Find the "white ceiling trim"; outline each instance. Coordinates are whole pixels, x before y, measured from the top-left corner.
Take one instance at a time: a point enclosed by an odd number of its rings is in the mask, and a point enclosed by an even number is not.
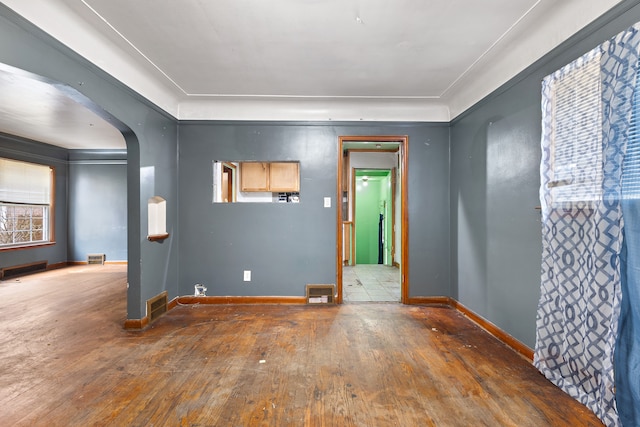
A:
[[[622,0],[572,0],[568,1],[544,0],[522,19],[516,28],[505,37],[478,61],[474,65],[472,72],[466,74],[459,79],[448,93],[444,94],[442,101],[448,105],[452,120],[504,84],[599,17],[618,4]]]
[[[132,49],[139,55],[148,63],[152,66],[168,81],[184,95],[188,95],[186,91],[168,75],[149,58],[129,40],[122,34],[102,16],[90,5],[84,0],[80,0],[88,9],[115,33]]]
[[[459,76],[445,90],[441,95],[442,98],[455,87],[473,70],[476,64],[480,63],[487,58],[490,57],[492,52],[495,52],[496,49],[504,40],[513,35],[514,31],[518,24],[524,20],[539,5],[542,0],[538,0],[535,4],[530,7],[521,17],[508,28],[506,32],[501,35],[498,39]]]
[[[178,118],[182,120],[214,120],[315,121],[387,121],[396,122],[400,121],[421,122],[449,122],[450,115],[448,107],[438,100],[422,99],[394,99],[312,98],[299,98],[267,97],[256,99],[223,97],[212,100],[206,99],[194,99],[180,102]]]
[[[3,0],[4,4],[54,38],[150,101],[176,118],[179,100],[172,89],[168,88],[165,82],[157,76],[157,70],[143,69],[138,61],[131,61],[131,54],[124,51],[109,40],[89,23],[77,17],[75,13],[60,2],[47,0],[37,1],[11,0]]]
[[[117,31],[91,8],[95,20],[102,20],[101,26],[84,19],[62,1],[43,1],[3,0],[3,3],[44,31],[164,110],[179,120],[266,120],[403,121],[446,122],[456,117],[611,8],[623,0],[539,0],[530,8],[486,51],[479,56],[445,91],[442,97],[365,97],[245,96],[189,95],[123,36],[118,33],[128,46],[120,46],[104,33],[104,24]]]

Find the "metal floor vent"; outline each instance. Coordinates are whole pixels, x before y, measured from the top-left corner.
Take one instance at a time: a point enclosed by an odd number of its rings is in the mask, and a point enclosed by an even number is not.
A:
[[[95,264],[104,265],[106,257],[106,255],[104,254],[88,254],[87,257],[87,263],[90,264]]]
[[[316,285],[306,285],[306,294],[307,304],[334,304],[335,289],[335,285],[331,284],[327,285],[323,284]]]
[[[147,315],[149,319],[149,322],[152,322],[163,314],[167,312],[167,303],[168,305],[167,291],[165,291],[160,294],[148,300],[147,301]]]
[[[7,267],[0,269],[0,280],[5,280],[9,278],[16,277],[28,274],[37,272],[46,271],[48,265],[47,261],[40,261],[33,263],[27,264]]]

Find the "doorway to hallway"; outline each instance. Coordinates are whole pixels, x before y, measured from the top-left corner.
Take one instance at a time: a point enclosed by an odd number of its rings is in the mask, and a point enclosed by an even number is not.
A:
[[[339,138],[338,199],[341,203],[337,210],[337,302],[406,302],[408,295],[407,270],[408,248],[406,182],[407,150],[408,137],[404,136],[355,136]]]
[[[397,156],[386,156],[377,159],[378,164],[384,164],[385,158],[391,169],[352,168],[354,182],[352,198],[353,216],[355,260],[343,267],[343,299],[344,303],[355,302],[399,302],[401,298],[400,273],[395,257],[395,224]],[[366,165],[373,165],[376,158],[370,158]],[[358,159],[354,158],[354,163],[358,166]]]
[[[355,251],[355,264],[375,264],[394,265],[394,242],[395,180],[395,166],[393,170],[387,169],[360,169],[354,168],[355,183],[352,196],[353,204],[353,221],[355,233],[354,247]]]

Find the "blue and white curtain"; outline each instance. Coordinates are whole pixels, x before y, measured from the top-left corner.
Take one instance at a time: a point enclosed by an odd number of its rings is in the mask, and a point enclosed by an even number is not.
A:
[[[632,245],[626,245],[635,237],[640,252],[640,234],[636,237],[625,231],[625,215],[633,211],[623,201],[623,168],[632,128],[640,36],[640,24],[636,25],[544,79],[542,87],[542,142],[541,187],[543,250],[542,254],[541,293],[537,317],[537,336],[533,363],[548,379],[589,408],[608,426],[640,425],[640,353],[640,348],[635,347],[636,335],[640,334],[640,300],[630,301],[633,296],[638,296],[637,285],[640,274],[629,273]]]

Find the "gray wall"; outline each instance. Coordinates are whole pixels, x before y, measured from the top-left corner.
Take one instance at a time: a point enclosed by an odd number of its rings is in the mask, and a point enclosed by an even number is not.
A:
[[[535,345],[535,321],[540,285],[541,241],[540,213],[534,209],[538,205],[541,121],[540,94],[542,78],[575,59],[600,43],[640,20],[640,7],[634,2],[625,2],[537,63],[493,94],[453,121],[451,128],[451,146],[452,278],[454,293],[463,304],[530,346]]]
[[[449,174],[449,132],[448,125],[360,123],[356,124],[210,122],[205,123],[182,123],[179,130],[180,150],[179,185],[180,221],[180,275],[179,294],[193,294],[195,283],[207,285],[209,295],[256,295],[303,296],[306,284],[336,283],[336,190],[339,135],[409,135],[409,244],[410,296],[450,295],[448,186]],[[301,186],[299,204],[276,204],[252,203],[212,204],[212,164],[213,160],[300,160]],[[252,282],[242,282],[244,269],[252,271]],[[323,197],[332,197],[332,208],[323,208]]]
[[[68,261],[85,261],[90,253],[105,253],[107,261],[127,261],[127,173],[126,152],[100,151],[80,152],[75,150],[70,152],[69,167],[69,238]]]
[[[12,250],[0,252],[0,268],[31,263],[38,261],[47,261],[51,264],[63,263],[67,261],[67,209],[68,195],[67,191],[68,175],[67,152],[63,149],[16,137],[0,134],[0,157],[8,158],[51,166],[55,168],[55,191],[56,201],[54,215],[55,238],[56,244],[28,249]]]
[[[122,131],[127,143],[127,241],[129,269],[128,318],[142,318],[146,299],[166,289],[170,296],[193,293],[193,283],[207,284],[210,295],[303,295],[304,283],[335,283],[335,261],[337,136],[339,135],[409,135],[409,272],[410,296],[450,295],[530,346],[534,341],[535,311],[539,286],[540,228],[537,206],[540,121],[540,79],[640,19],[638,1],[626,2],[486,99],[448,125],[369,123],[180,123],[161,111],[0,4],[0,62],[38,74],[48,80],[67,84],[87,97],[87,104]],[[211,161],[216,160],[297,160],[301,161],[301,205],[211,205]],[[154,195],[166,198],[169,238],[162,243],[146,241],[147,200]],[[34,253],[53,262],[67,260],[67,243],[60,244]],[[18,262],[26,252],[1,253],[0,262]],[[41,147],[31,154],[56,159],[58,154]],[[249,284],[242,282],[243,269],[252,269],[255,278]],[[59,185],[67,182],[68,167],[61,161]],[[333,197],[333,208],[322,208],[322,197]]]

